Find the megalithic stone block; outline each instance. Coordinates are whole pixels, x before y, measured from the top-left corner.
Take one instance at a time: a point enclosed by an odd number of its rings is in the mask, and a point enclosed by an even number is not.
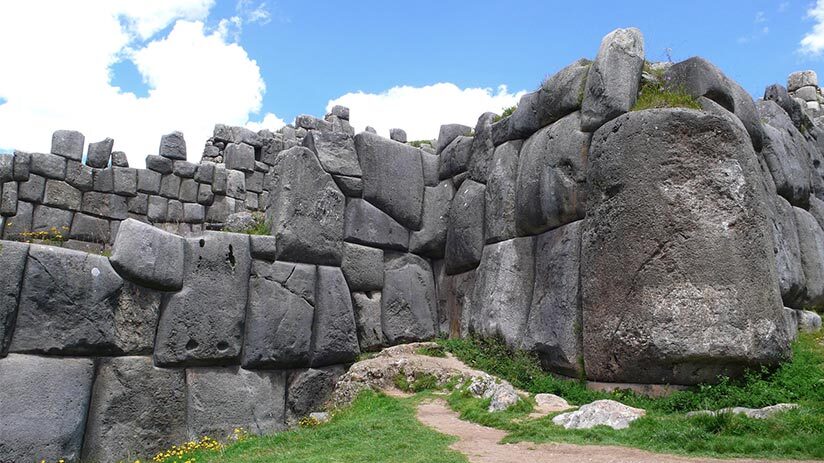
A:
[[[110,261],[117,272],[126,279],[147,287],[165,291],[175,291],[182,288],[184,275],[184,252],[185,246],[184,239],[176,235],[165,232],[157,228],[133,219],[127,219],[121,223],[114,245]]]

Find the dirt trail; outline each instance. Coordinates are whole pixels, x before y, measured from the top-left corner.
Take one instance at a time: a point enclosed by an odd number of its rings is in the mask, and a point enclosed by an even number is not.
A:
[[[529,443],[499,444],[507,432],[460,420],[457,413],[448,408],[443,400],[421,403],[416,414],[422,423],[444,434],[455,436],[460,439],[450,447],[467,456],[471,463],[531,463],[535,462],[570,463],[588,462],[599,463],[683,463],[727,462],[746,463],[767,462],[776,463],[776,460],[729,460],[690,458],[658,454],[630,448],[610,446],[584,446],[552,443],[542,444]],[[802,463],[796,459],[793,463]]]

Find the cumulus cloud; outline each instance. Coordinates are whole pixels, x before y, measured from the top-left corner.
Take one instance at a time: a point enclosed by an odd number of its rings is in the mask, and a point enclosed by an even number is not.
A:
[[[366,126],[373,126],[380,134],[388,136],[390,128],[401,128],[405,130],[410,140],[437,138],[441,123],[460,123],[474,127],[478,117],[483,113],[489,111],[499,113],[505,108],[515,105],[525,92],[510,93],[506,86],[502,85],[495,90],[488,88],[460,88],[452,83],[438,83],[422,87],[398,86],[381,93],[366,93],[362,92],[348,93],[327,103],[327,111],[337,104],[349,107],[351,111],[351,123],[357,130],[361,130]]]
[[[58,129],[75,129],[85,133],[87,142],[110,137],[115,138],[115,149],[125,151],[132,165],[143,166],[145,155],[157,153],[160,135],[175,130],[184,131],[191,159],[199,159],[200,149],[217,122],[244,126],[260,109],[265,86],[257,64],[223,27],[209,28],[205,22],[214,0],[109,0],[45,1],[29,0],[19,2],[0,2],[0,16],[5,20],[0,32],[0,43],[16,45],[0,47],[0,62],[5,63],[0,78],[0,122],[0,147],[34,151],[48,151],[52,132]],[[112,84],[111,66],[122,60],[132,61],[148,88],[147,97],[139,97]],[[277,116],[266,116],[259,124],[278,123]]]
[[[812,30],[805,34],[800,43],[800,47],[799,51],[803,54],[814,56],[820,55],[824,49],[824,0],[817,0],[816,3],[807,10],[807,17],[813,19],[814,23]]]

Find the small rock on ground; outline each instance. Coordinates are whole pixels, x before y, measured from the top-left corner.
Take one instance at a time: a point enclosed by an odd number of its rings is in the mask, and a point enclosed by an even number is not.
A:
[[[687,413],[687,417],[703,415],[715,416],[728,413],[733,414],[742,414],[754,419],[766,419],[776,414],[777,413],[797,408],[799,405],[792,403],[782,403],[757,409],[742,407],[731,407],[720,409],[716,411],[706,410],[695,411]]]
[[[561,414],[553,418],[553,423],[562,426],[567,429],[588,429],[600,425],[608,426],[614,429],[624,429],[628,427],[631,422],[645,415],[645,410],[631,407],[612,400],[599,400],[583,406],[577,411]]]

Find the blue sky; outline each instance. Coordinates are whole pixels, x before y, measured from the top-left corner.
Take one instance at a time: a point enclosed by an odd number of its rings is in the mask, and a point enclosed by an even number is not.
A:
[[[257,0],[149,0],[145,2],[72,0],[51,0],[50,9],[67,8],[53,24],[43,24],[39,12],[49,0],[0,0],[0,16],[11,19],[0,31],[0,43],[16,43],[16,47],[0,47],[0,60],[31,71],[24,77],[0,73],[0,147],[34,150],[47,149],[50,131],[74,127],[86,133],[88,142],[111,135],[136,165],[155,148],[161,133],[182,128],[196,158],[214,122],[274,128],[302,113],[322,116],[332,101],[350,104],[355,127],[370,124],[385,132],[394,125],[409,130],[411,138],[434,137],[439,123],[460,122],[472,125],[481,111],[497,111],[517,100],[520,91],[534,89],[542,79],[580,57],[593,58],[603,35],[618,27],[639,27],[645,36],[647,60],[681,60],[698,54],[713,62],[758,98],[769,83],[784,83],[790,71],[821,68],[824,43],[824,0],[651,2],[543,1],[403,2],[392,1],[316,2]],[[59,55],[76,55],[74,61],[61,61]],[[37,33],[27,31],[35,20]],[[808,36],[806,49],[800,44]]]

